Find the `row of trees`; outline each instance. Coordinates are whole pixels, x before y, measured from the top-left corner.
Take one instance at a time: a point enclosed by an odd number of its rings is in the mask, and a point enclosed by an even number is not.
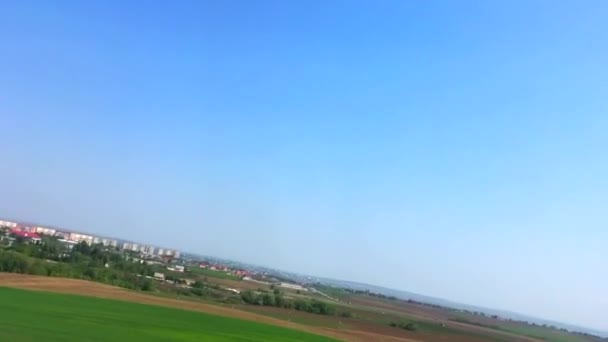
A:
[[[271,306],[284,308],[324,315],[334,315],[336,312],[336,308],[326,302],[314,299],[310,300],[300,299],[293,300],[284,297],[278,289],[274,289],[274,292],[264,292],[258,293],[250,290],[244,291],[241,294],[242,301],[248,304],[264,306]]]

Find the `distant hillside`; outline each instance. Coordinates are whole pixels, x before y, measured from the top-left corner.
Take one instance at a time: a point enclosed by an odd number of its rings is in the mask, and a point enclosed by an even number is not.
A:
[[[488,315],[497,315],[504,318],[528,322],[541,325],[545,324],[574,331],[586,333],[608,338],[608,331],[602,331],[570,324],[553,321],[525,315],[503,310],[493,309],[460,303],[430,296],[422,295],[406,291],[392,289],[363,283],[312,276],[308,276],[287,271],[279,270],[268,267],[259,266],[217,258],[206,256],[202,256],[191,253],[190,256],[197,258],[211,259],[228,263],[241,267],[269,273],[280,277],[284,279],[289,279],[299,283],[313,283],[317,282],[330,286],[348,288],[356,290],[368,290],[372,292],[407,300],[409,299],[420,302],[432,304],[463,310],[482,312]]]
[[[350,288],[356,290],[368,290],[372,292],[395,297],[406,300],[410,299],[416,301],[448,307],[463,310],[482,312],[488,315],[497,315],[501,317],[515,320],[524,321],[541,325],[545,324],[574,331],[582,332],[604,337],[608,337],[608,332],[565,323],[558,322],[529,316],[508,311],[481,307],[459,303],[435,297],[427,296],[405,291],[398,290],[367,284],[355,282],[315,277],[315,280],[327,285],[339,287]]]

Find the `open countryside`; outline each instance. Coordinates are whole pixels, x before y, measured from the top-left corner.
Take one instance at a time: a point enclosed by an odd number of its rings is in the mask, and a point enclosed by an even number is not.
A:
[[[311,1],[241,0],[120,1],[116,0],[54,1],[0,0],[0,342],[500,342],[608,342],[608,0]]]
[[[70,295],[28,291],[5,288],[0,288],[0,341],[28,341],[173,341],[241,341],[245,339],[253,341],[292,341],[329,342],[333,339],[271,325],[169,308],[103,299]],[[36,316],[41,319],[31,319]]]
[[[136,252],[101,243],[86,242],[67,243],[57,236],[25,231],[16,227],[6,226],[0,229],[0,271],[9,273],[0,273],[0,286],[68,294],[75,294],[168,307],[260,323],[345,341],[434,341],[439,338],[444,341],[527,341],[590,342],[602,341],[601,337],[496,316],[386,295],[369,291],[314,282],[303,282],[293,279],[284,273],[232,265],[226,262],[184,255],[160,258],[142,251]],[[72,299],[41,294],[22,293],[4,289],[5,294],[0,309],[5,314],[11,313],[24,297],[41,298],[36,296],[50,296],[46,303],[62,300],[69,304]],[[88,321],[78,323],[85,328],[89,323],[119,320],[108,315],[110,304],[86,306],[87,311],[76,315]],[[205,336],[214,340],[228,340],[239,337],[222,330],[224,325],[217,323],[218,331],[207,331]],[[202,333],[185,323],[183,339],[196,338]],[[150,319],[132,323],[144,330],[147,321],[151,327],[164,326],[151,315]],[[305,341],[313,337],[279,330],[278,335]],[[273,329],[257,327],[255,331],[263,340],[272,338]],[[59,322],[70,316],[59,311],[54,315],[58,332],[64,325]],[[131,334],[145,340],[148,335],[135,328]],[[128,316],[129,311],[139,317],[135,310],[125,309],[125,321],[140,319]],[[40,330],[30,329],[29,333],[39,337],[46,329],[42,326]],[[195,316],[188,320],[214,320],[206,316]],[[246,336],[255,336],[252,330]]]

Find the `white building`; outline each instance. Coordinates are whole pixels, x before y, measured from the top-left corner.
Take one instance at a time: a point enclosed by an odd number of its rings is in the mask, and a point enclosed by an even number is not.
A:
[[[56,231],[56,229],[49,228],[43,227],[35,227],[34,232],[40,234],[51,235],[51,236],[55,235]]]
[[[90,235],[78,233],[70,233],[69,236],[69,240],[80,242],[84,242],[83,241],[90,245],[94,242],[93,241],[94,237]]]
[[[153,255],[155,250],[155,247],[148,245],[141,245],[139,251],[141,252],[148,255]]]
[[[13,229],[17,227],[18,223],[9,221],[0,220],[0,227],[7,227]]]
[[[60,239],[69,240],[70,236],[70,232],[56,231],[54,235]]]
[[[102,237],[101,242],[104,246],[108,246],[115,247],[117,246],[118,242],[115,240],[104,238],[103,239]]]
[[[278,285],[281,287],[290,289],[303,291],[307,291],[307,289],[300,285],[288,283],[279,283]]]

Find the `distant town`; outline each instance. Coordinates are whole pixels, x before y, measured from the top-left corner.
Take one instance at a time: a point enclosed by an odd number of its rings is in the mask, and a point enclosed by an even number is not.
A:
[[[159,247],[151,245],[110,238],[66,229],[56,228],[6,220],[0,220],[0,227],[6,227],[10,229],[12,234],[34,241],[40,241],[42,235],[57,237],[59,242],[63,243],[68,246],[73,246],[81,242],[85,242],[90,245],[97,244],[101,244],[107,247],[113,247],[121,250],[128,251],[138,252],[145,256],[157,257],[168,260],[175,259],[179,259],[181,254],[179,250]]]
[[[45,225],[2,219],[0,223],[0,273],[9,284],[11,279],[22,279],[26,275],[62,278],[64,282],[74,279],[96,282],[167,297],[196,302],[202,300],[262,314],[272,309],[287,316],[311,314],[325,316],[327,321],[337,323],[340,327],[345,319],[354,324],[366,320],[375,332],[383,328],[386,334],[410,336],[422,330],[439,331],[443,334],[468,332],[477,329],[477,334],[487,334],[482,338],[505,337],[522,330],[533,331],[532,337],[543,336],[542,340],[551,340],[555,337],[574,338],[582,342],[608,341],[601,332],[527,317],[514,317],[511,313],[450,302],[435,298],[364,284],[308,276],[206,256],[185,253],[175,249],[102,236]],[[21,273],[21,278],[10,274]],[[389,314],[386,309],[394,310]]]
[[[128,260],[152,266],[160,267],[169,272],[185,272],[187,267],[190,269],[195,268],[211,271],[215,274],[223,274],[237,279],[241,279],[260,284],[267,285],[272,283],[278,286],[295,290],[308,291],[303,285],[303,281],[293,281],[281,272],[261,267],[246,265],[241,263],[196,255],[183,253],[176,249],[162,247],[87,233],[45,225],[22,222],[14,220],[0,219],[0,239],[4,241],[3,245],[9,247],[18,239],[25,242],[34,243],[42,243],[44,237],[52,239],[63,245],[68,253],[76,246],[83,243],[89,246],[102,246],[107,249],[130,255]],[[166,278],[164,273],[155,272],[150,278],[171,284],[173,280]],[[161,271],[158,267],[155,271]]]

